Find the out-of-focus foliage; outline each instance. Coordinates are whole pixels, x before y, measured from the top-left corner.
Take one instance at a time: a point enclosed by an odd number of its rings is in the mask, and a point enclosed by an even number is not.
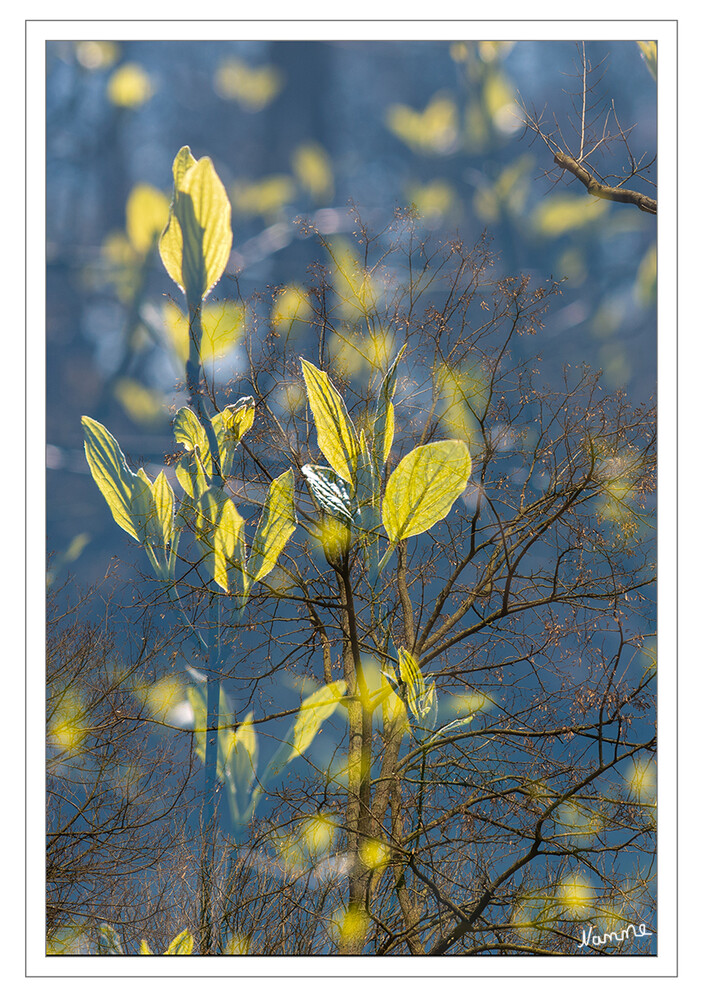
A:
[[[642,56],[655,80],[657,78],[657,43],[654,41],[639,41],[637,44],[641,50]]]
[[[609,209],[609,203],[601,199],[592,199],[586,194],[574,195],[566,193],[547,197],[533,212],[533,224],[539,234],[551,238],[561,236],[570,231],[593,225],[606,215]]]
[[[112,74],[108,82],[108,97],[117,107],[137,108],[149,100],[155,91],[149,74],[138,63],[125,63]]]
[[[442,93],[434,96],[423,111],[417,111],[409,106],[398,104],[393,105],[387,110],[386,119],[389,129],[413,150],[427,154],[447,154],[455,148],[458,140],[458,120],[457,107],[451,98]]]
[[[201,311],[201,317],[203,330],[202,349],[203,360],[207,362],[224,357],[230,352],[238,347],[245,332],[247,311],[243,304],[227,300],[205,304]],[[174,302],[166,302],[163,307],[163,320],[167,343],[182,366],[189,355],[189,319]]]
[[[275,66],[267,65],[253,67],[243,60],[236,58],[228,58],[220,64],[215,74],[214,85],[217,93],[223,98],[236,101],[244,110],[253,113],[261,111],[269,105],[279,94],[284,84],[283,75]]]
[[[333,167],[329,156],[320,144],[310,142],[299,145],[294,151],[292,158],[292,167],[295,175],[302,189],[308,192],[316,201],[324,203],[332,197],[334,188],[334,178]]]
[[[267,176],[260,180],[251,182],[240,180],[232,185],[230,191],[234,213],[245,217],[260,216],[267,221],[271,221],[279,215],[284,206],[293,202],[296,190],[296,184],[290,176],[282,174]]]

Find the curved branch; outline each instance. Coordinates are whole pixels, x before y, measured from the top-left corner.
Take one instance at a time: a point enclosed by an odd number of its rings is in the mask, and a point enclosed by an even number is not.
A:
[[[601,183],[584,167],[573,158],[559,149],[554,152],[554,162],[575,176],[586,188],[590,195],[610,201],[632,204],[641,210],[650,214],[657,214],[657,201],[646,195],[633,190],[617,187],[608,186]]]

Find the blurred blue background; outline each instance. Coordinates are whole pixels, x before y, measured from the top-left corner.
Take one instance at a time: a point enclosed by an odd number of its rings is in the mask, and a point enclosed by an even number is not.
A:
[[[580,89],[578,42],[443,42],[61,41],[47,44],[47,533],[54,580],[69,570],[84,584],[102,577],[112,552],[124,553],[125,541],[90,478],[83,453],[80,417],[85,412],[109,426],[132,460],[158,464],[173,447],[168,410],[179,377],[178,337],[170,311],[174,288],[130,212],[130,204],[151,210],[158,226],[169,200],[173,155],[187,143],[196,157],[210,155],[233,203],[233,256],[217,295],[249,296],[278,286],[303,287],[317,247],[294,223],[298,217],[312,218],[320,230],[353,245],[351,202],[370,226],[384,228],[397,208],[414,203],[426,229],[440,238],[458,233],[471,243],[487,228],[502,272],[529,274],[535,283],[565,277],[562,297],[551,306],[545,326],[527,350],[542,352],[546,379],[557,376],[565,364],[589,363],[604,370],[603,388],[625,387],[632,403],[654,395],[656,374],[656,219],[632,207],[591,199],[580,185],[544,176],[553,166],[549,151],[522,128],[517,100],[557,121],[571,142],[572,94]],[[587,42],[586,52],[595,70],[594,113],[598,134],[612,100],[635,156],[656,151],[656,85],[635,42]],[[601,172],[619,174],[628,161],[623,145],[606,146]],[[656,190],[636,180],[628,184],[654,196]]]

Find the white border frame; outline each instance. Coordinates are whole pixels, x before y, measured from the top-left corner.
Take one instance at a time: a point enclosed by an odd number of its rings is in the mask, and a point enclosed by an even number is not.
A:
[[[45,41],[65,39],[208,39],[231,35],[236,24],[239,39],[305,40],[340,38],[415,40],[465,39],[473,36],[500,39],[656,39],[659,44],[658,125],[659,152],[658,297],[659,506],[659,657],[663,667],[658,682],[660,746],[659,756],[658,923],[658,956],[618,956],[601,959],[520,957],[366,958],[328,957],[195,957],[136,963],[135,958],[47,957],[44,953],[44,740],[44,671],[44,531],[27,531],[27,846],[26,869],[27,911],[26,975],[30,977],[176,977],[181,980],[196,977],[414,977],[567,977],[574,978],[669,977],[677,975],[676,734],[676,440],[676,277],[677,21],[532,21],[434,20],[334,21],[313,20],[227,21],[132,21],[26,21],[27,97],[27,192],[45,191],[44,105]],[[27,414],[27,525],[44,525],[44,352],[45,304],[43,284],[26,301],[28,356],[32,357],[32,381],[43,389],[34,393]],[[28,196],[26,209],[28,273],[44,273],[44,199]]]

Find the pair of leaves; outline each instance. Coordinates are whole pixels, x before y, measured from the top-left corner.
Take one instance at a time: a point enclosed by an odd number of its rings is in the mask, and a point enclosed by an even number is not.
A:
[[[199,304],[222,276],[228,261],[232,244],[231,207],[224,187],[208,156],[196,161],[188,146],[183,146],[173,162],[174,189],[168,224],[159,242],[160,255],[167,272],[185,294],[189,303]]]
[[[124,954],[118,934],[110,924],[102,923],[99,927],[98,955],[120,955]],[[186,928],[174,938],[168,946],[165,955],[191,955],[194,947],[194,940],[190,931]],[[139,954],[144,955],[150,955],[154,954],[146,940],[142,939],[140,945]]]
[[[293,472],[290,468],[271,483],[257,527],[248,560],[245,552],[244,521],[231,499],[218,486],[211,486],[192,504],[185,504],[186,512],[192,512],[195,538],[202,552],[205,571],[225,592],[239,592],[242,608],[246,604],[252,587],[271,572],[296,526],[296,519],[293,500],[294,482]],[[238,586],[234,584],[233,571],[239,566],[241,574]]]
[[[191,955],[194,947],[194,940],[193,936],[189,930],[185,929],[170,942],[164,955]],[[150,955],[154,954],[146,940],[142,939],[140,945],[139,953],[142,955]]]
[[[210,479],[213,475],[213,463],[206,432],[195,413],[189,407],[182,407],[177,413],[172,426],[176,441],[183,444],[186,452],[177,465],[177,475],[184,489],[191,496],[197,498],[205,487],[204,476]],[[222,476],[226,477],[232,473],[236,450],[241,440],[253,424],[255,406],[254,399],[248,396],[240,399],[212,417],[211,421],[217,442]],[[198,461],[194,461],[197,454]]]

